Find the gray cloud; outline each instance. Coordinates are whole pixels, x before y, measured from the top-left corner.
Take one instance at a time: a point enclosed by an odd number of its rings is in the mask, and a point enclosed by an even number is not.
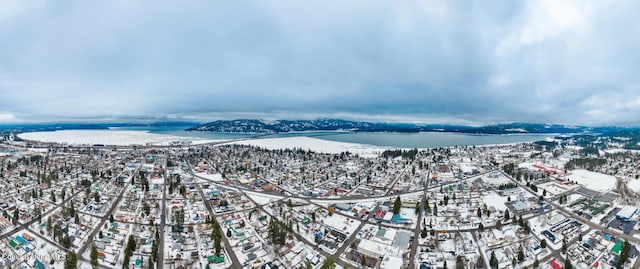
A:
[[[99,2],[75,1],[43,1],[3,1],[0,6],[0,121],[66,120],[100,118],[170,118],[203,120],[241,116],[299,118],[335,115],[366,119],[486,123],[520,121],[595,125],[604,124],[640,124],[640,55],[636,51],[640,44],[636,1],[506,1],[420,1],[416,2],[388,1],[288,1],[210,2],[117,1]]]

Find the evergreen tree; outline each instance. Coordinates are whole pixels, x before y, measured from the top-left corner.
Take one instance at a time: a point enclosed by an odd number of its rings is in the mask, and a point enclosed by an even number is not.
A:
[[[536,257],[533,264],[533,268],[536,269],[539,267],[539,261],[537,257]]]
[[[129,269],[130,259],[130,255],[127,250],[127,252],[125,254],[123,262],[123,267],[121,268],[125,269]]]
[[[573,269],[573,265],[571,264],[570,259],[567,258],[565,261],[565,263],[563,269]]]
[[[48,217],[47,220],[46,229],[49,234],[53,231],[53,227],[51,217]]]
[[[505,209],[504,214],[504,220],[507,221],[510,219],[510,215],[508,209]]]
[[[216,255],[219,256],[221,252],[222,248],[221,243],[222,238],[222,234],[221,229],[216,219],[214,218],[213,217],[212,224],[212,228],[213,228],[212,232],[212,236],[214,243],[214,247]]]
[[[97,248],[95,244],[92,244],[90,256],[90,263],[93,269],[97,269],[99,265],[98,258],[98,252]]]
[[[525,257],[525,256],[522,245],[519,248],[517,256],[519,262],[522,263],[524,261]]]
[[[152,250],[151,255],[152,259],[151,262],[156,262],[158,257],[158,246],[156,241],[155,239],[152,243]]]
[[[421,232],[421,238],[426,238],[428,234],[428,231],[426,227],[423,227],[422,231]]]
[[[620,269],[624,267],[624,265],[628,259],[629,257],[630,245],[629,241],[625,239],[625,241],[624,241],[620,252],[619,259],[618,263],[616,264],[616,268]]]
[[[327,258],[324,262],[320,268],[321,269],[335,269],[336,267],[334,260],[331,258]]]
[[[19,212],[18,208],[16,208],[13,213],[12,222],[15,225],[19,224],[18,223],[19,216]]]
[[[490,258],[490,263],[489,261],[491,268],[496,269],[498,268],[499,263],[495,255],[495,252],[492,251]]]
[[[133,235],[129,235],[127,245],[127,249],[131,252],[135,251],[136,247],[136,243],[134,238]]]
[[[391,211],[395,214],[399,214],[401,209],[401,205],[402,205],[400,196],[397,196],[395,200],[393,206],[393,210]]]
[[[540,247],[542,248],[546,248],[547,246],[546,241],[547,240],[543,239],[540,241]]]
[[[428,199],[425,199],[424,203],[423,201],[423,209],[428,213],[432,212],[431,211],[431,210]]]
[[[62,244],[65,248],[69,249],[71,246],[71,242],[70,238],[68,234],[65,234],[62,239]]]
[[[64,268],[67,269],[75,269],[78,267],[77,264],[77,257],[75,252],[71,251],[72,252],[68,252],[65,259]]]

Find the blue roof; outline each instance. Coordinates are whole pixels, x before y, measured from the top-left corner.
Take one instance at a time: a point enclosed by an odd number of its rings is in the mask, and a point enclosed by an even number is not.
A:
[[[17,241],[22,244],[28,244],[28,241],[22,237],[18,235],[16,236],[15,237],[16,241]]]
[[[401,214],[394,214],[392,217],[391,222],[394,223],[405,223],[411,221],[410,219],[403,218],[399,215]]]
[[[34,262],[33,266],[34,264],[34,268],[35,267],[39,269],[44,269],[45,267],[43,263],[36,259]]]

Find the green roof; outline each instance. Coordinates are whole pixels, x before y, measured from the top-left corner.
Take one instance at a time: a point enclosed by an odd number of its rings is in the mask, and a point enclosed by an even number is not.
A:
[[[13,240],[11,240],[10,239],[9,244],[12,248],[16,248],[17,247],[17,243]]]
[[[224,262],[224,256],[219,256],[209,255],[207,258],[207,259],[209,262],[213,261],[215,263],[219,263]]]
[[[224,256],[215,256],[213,261],[215,262],[213,263],[220,263],[224,262]]]
[[[618,242],[616,242],[616,243],[611,250],[613,253],[618,254],[620,253],[623,243],[620,241]]]
[[[309,222],[311,220],[309,218],[305,216],[302,220],[302,223],[305,224]]]
[[[386,233],[386,229],[382,228],[378,230],[376,234],[376,237],[384,237]]]

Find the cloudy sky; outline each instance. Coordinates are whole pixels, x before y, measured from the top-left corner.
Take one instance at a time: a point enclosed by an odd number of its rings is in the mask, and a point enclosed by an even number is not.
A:
[[[187,119],[201,121],[230,118],[302,118],[335,117],[367,120],[460,123],[533,122],[596,125],[611,124],[640,125],[640,36],[639,1],[431,1],[142,1],[80,1],[2,0],[0,4],[0,122],[147,119]]]

